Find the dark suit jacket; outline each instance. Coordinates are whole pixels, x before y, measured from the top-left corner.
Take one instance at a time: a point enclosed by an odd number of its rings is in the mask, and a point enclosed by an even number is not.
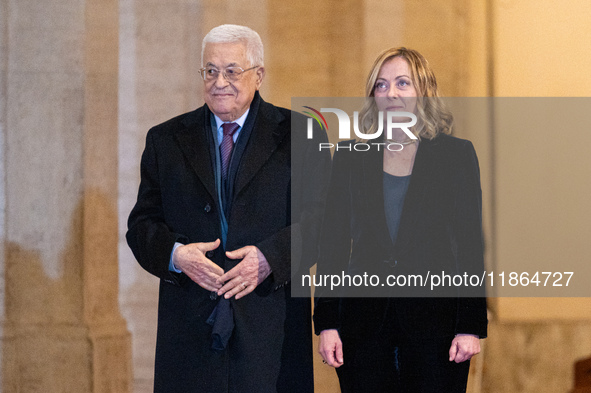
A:
[[[323,229],[318,270],[320,274],[339,274],[343,271],[358,274],[366,273],[379,275],[383,284],[387,275],[438,274],[482,274],[484,270],[481,213],[481,193],[477,158],[471,142],[446,135],[440,135],[432,140],[422,140],[419,145],[410,182],[404,203],[396,243],[392,245],[384,213],[382,154],[375,149],[369,152],[339,151],[335,155]],[[325,288],[315,288],[321,297],[317,300],[314,316],[316,333],[333,328],[339,329],[341,336],[358,338],[377,333],[383,328],[387,307],[395,311],[399,325],[385,328],[397,329],[398,337],[414,340],[452,336],[458,333],[470,333],[485,337],[487,324],[486,307],[483,289],[460,293],[458,288],[447,288],[444,294],[452,297],[431,297],[429,290],[382,286],[366,292],[380,297],[375,298],[341,297],[343,293]],[[469,297],[476,293],[482,297]]]
[[[296,243],[311,241],[306,233],[313,235],[322,187],[313,186],[324,184],[329,155],[320,155],[305,140],[305,119],[294,117],[298,132],[291,132],[292,112],[264,102],[257,93],[254,100],[260,100],[258,113],[249,112],[249,116],[256,116],[254,127],[236,173],[231,211],[227,213],[228,221],[227,250],[234,250],[247,245],[255,245],[262,251],[272,268],[272,274],[251,293],[238,301],[232,300],[235,326],[228,348],[220,353],[211,350],[211,326],[205,323],[217,303],[216,296],[200,287],[183,274],[172,273],[168,269],[173,243],[210,242],[221,237],[218,200],[211,151],[215,148],[210,125],[210,110],[205,106],[172,119],[151,129],[148,133],[141,165],[141,181],[137,203],[129,216],[127,240],[139,263],[149,272],[161,278],[159,301],[155,378],[155,392],[236,392],[311,391],[313,387],[312,374],[309,299],[292,299],[289,291],[291,270],[310,268],[291,258],[292,231],[296,249],[301,245]],[[221,246],[206,256],[228,271],[240,261],[226,260],[224,250]],[[303,251],[302,260],[314,263],[308,254],[314,252],[314,245]],[[290,191],[306,188],[309,192],[304,195]],[[302,234],[301,226],[313,229]]]

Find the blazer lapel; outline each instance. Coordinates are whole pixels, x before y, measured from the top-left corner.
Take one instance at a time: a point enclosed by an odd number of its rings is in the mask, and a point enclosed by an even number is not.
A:
[[[290,125],[279,127],[280,123],[286,118],[271,105],[265,102],[261,99],[260,105],[252,132],[240,162],[235,183],[234,196],[237,196],[241,191],[252,179],[259,170],[271,156],[288,133]]]
[[[176,137],[181,149],[191,166],[214,200],[217,200],[215,188],[214,167],[211,152],[213,148],[213,137],[211,134],[209,125],[207,123],[209,120],[208,112],[204,106],[191,113],[183,122],[186,128],[177,132]]]
[[[353,154],[362,154],[362,165],[363,169],[361,179],[362,195],[364,195],[364,203],[367,207],[366,211],[368,216],[365,218],[375,233],[374,235],[380,245],[390,246],[392,244],[384,212],[383,179],[383,152],[376,149],[371,149],[367,152],[356,152]]]
[[[407,192],[405,198],[400,221],[398,235],[394,248],[397,255],[403,254],[406,251],[410,250],[415,243],[419,240],[421,234],[417,233],[418,227],[415,222],[419,216],[426,197],[433,172],[430,166],[432,163],[432,148],[433,141],[424,139],[420,143],[416,154],[411,177]]]

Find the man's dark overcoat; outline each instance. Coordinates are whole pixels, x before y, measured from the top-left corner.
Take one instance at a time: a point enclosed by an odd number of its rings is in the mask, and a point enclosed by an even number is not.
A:
[[[247,245],[258,246],[272,267],[272,274],[250,294],[241,299],[231,301],[235,326],[226,351],[216,351],[211,348],[211,326],[205,323],[219,301],[215,295],[197,285],[186,276],[169,271],[169,262],[174,243],[211,242],[221,237],[220,210],[215,181],[215,144],[211,126],[211,113],[206,105],[194,111],[179,116],[152,128],[148,133],[141,164],[141,181],[137,203],[129,216],[127,240],[141,266],[160,279],[155,377],[155,392],[313,392],[310,311],[310,298],[297,299],[290,296],[290,276],[307,270],[314,261],[316,251],[315,234],[323,203],[322,192],[330,155],[318,152],[318,144],[306,141],[305,118],[263,101],[257,91],[248,116],[256,116],[252,130],[239,163],[235,168],[234,192],[229,213],[226,250],[235,250]],[[227,259],[221,246],[206,256],[227,271],[240,262]],[[293,121],[302,127],[291,127]]]

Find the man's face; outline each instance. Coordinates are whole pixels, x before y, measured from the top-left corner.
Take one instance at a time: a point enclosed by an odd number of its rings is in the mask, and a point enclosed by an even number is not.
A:
[[[260,67],[244,72],[237,81],[230,82],[224,78],[223,73],[226,67],[240,67],[245,70],[258,65],[249,63],[246,56],[246,45],[240,41],[235,43],[207,43],[204,48],[203,57],[204,67],[213,67],[220,71],[216,79],[204,81],[204,100],[212,112],[224,121],[234,121],[244,114],[249,107],[256,91],[260,88],[264,75],[264,68]]]

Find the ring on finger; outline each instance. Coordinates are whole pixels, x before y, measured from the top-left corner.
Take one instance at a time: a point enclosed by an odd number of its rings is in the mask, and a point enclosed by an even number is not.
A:
[[[247,288],[247,284],[244,282],[241,284],[244,290],[245,289]]]

